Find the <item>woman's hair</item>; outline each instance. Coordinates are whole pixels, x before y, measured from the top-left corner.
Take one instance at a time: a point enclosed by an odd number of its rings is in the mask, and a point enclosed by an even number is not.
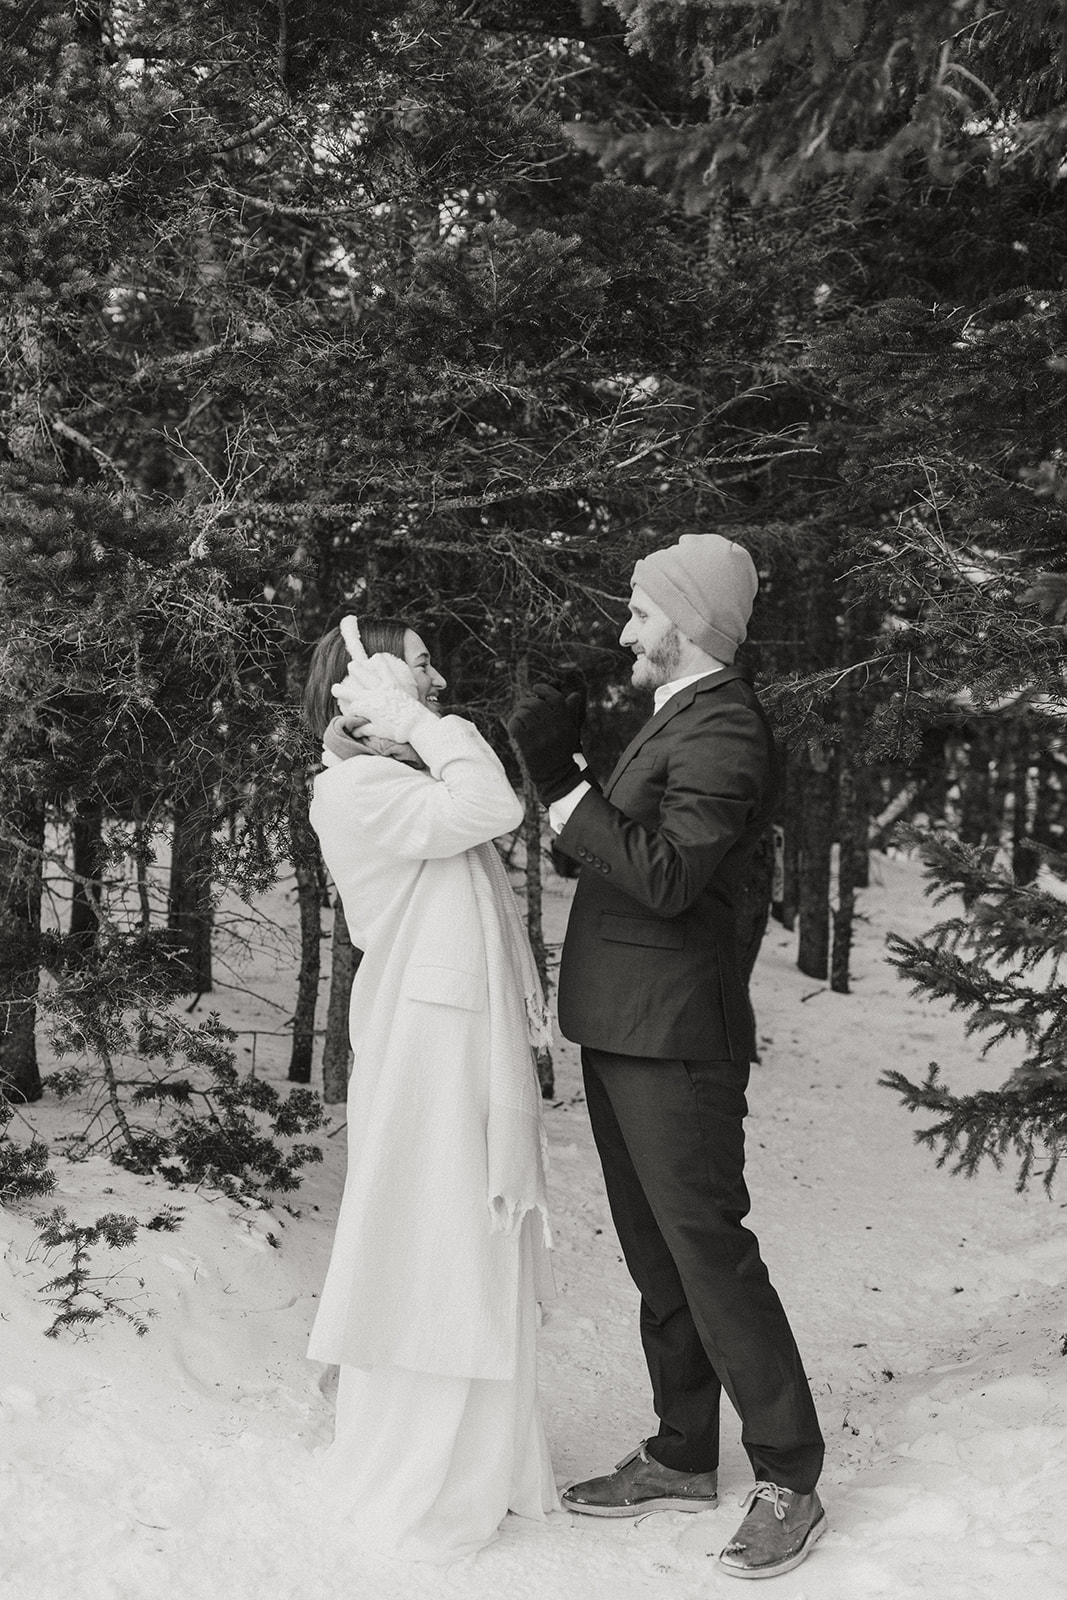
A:
[[[317,641],[311,657],[302,700],[304,719],[314,735],[321,738],[328,724],[338,712],[337,702],[330,688],[345,677],[349,661],[348,649],[338,626],[333,626]],[[410,625],[401,620],[360,616],[358,620],[361,639],[368,656],[384,652],[404,660],[404,639]]]

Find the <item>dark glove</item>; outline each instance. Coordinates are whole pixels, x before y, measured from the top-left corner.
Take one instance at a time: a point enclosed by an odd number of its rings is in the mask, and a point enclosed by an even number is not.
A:
[[[580,749],[581,720],[584,707],[584,694],[578,693],[566,696],[548,684],[537,683],[519,703],[507,722],[507,729],[521,755],[542,803],[548,807],[586,780],[575,762],[573,757]]]

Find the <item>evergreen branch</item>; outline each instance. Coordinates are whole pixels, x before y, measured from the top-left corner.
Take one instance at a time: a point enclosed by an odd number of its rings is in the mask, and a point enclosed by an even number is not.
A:
[[[1010,1148],[1021,1161],[1015,1190],[1022,1192],[1030,1179],[1035,1159],[1047,1156],[1048,1162],[1041,1181],[1049,1192],[1061,1159],[1067,1152],[1067,1088],[1061,1085],[1022,1089],[1005,1088],[956,1097],[939,1083],[939,1067],[932,1062],[926,1080],[919,1086],[892,1068],[879,1079],[879,1084],[897,1093],[909,1111],[933,1111],[940,1119],[927,1128],[916,1131],[914,1140],[932,1149],[941,1148],[937,1160],[938,1168],[946,1165],[953,1156],[958,1158],[950,1170],[973,1178],[982,1160],[988,1157],[999,1171]]]
[[[452,511],[484,508],[517,500],[581,490],[587,491],[616,472],[627,471],[682,437],[678,433],[654,440],[620,461],[607,460],[585,463],[571,471],[545,480],[525,479],[505,489],[440,494],[434,485],[427,499],[412,501],[408,485],[397,484],[395,497],[358,501],[278,501],[235,498],[227,501],[223,509],[226,514],[320,517],[354,520],[402,507],[409,513],[436,516]],[[659,485],[692,480],[695,469],[713,466],[729,466],[743,469],[721,481],[725,484],[745,481],[750,467],[781,458],[782,454],[813,454],[815,450],[806,448],[783,452],[706,456],[649,472],[644,481]]]
[[[8,1128],[17,1111],[0,1087],[0,1205],[43,1196],[53,1191],[56,1185],[55,1175],[47,1166],[50,1148],[40,1140],[32,1127],[30,1144],[24,1146],[18,1145],[8,1136]]]
[[[1038,991],[1010,979],[994,977],[982,961],[966,961],[947,949],[931,949],[918,940],[907,940],[890,932],[886,942],[893,953],[888,959],[910,983],[912,993],[948,1000],[952,1009],[973,1011],[966,1024],[966,1032],[988,1031],[991,1035],[982,1053],[1004,1038],[1021,1035],[1033,1046],[1043,1038],[1042,1018],[1049,1015],[1054,1019],[1062,1016],[1067,1005],[1067,986],[1050,986]]]
[[[946,831],[929,832],[912,828],[901,828],[900,838],[920,848],[928,881],[927,893],[936,904],[958,894],[969,919],[951,918],[931,929],[926,937],[954,948],[967,941],[981,959],[1012,963],[1027,972],[1044,960],[1053,961],[1053,977],[1067,950],[1067,901],[1036,883],[1017,883],[1013,874],[997,864],[995,850],[965,844]],[[1047,846],[1033,846],[1039,858],[1054,872],[1064,873],[1067,861],[1061,853]]]

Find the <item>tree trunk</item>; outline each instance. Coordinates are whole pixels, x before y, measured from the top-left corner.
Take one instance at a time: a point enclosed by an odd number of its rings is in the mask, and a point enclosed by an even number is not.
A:
[[[793,751],[785,759],[785,773],[778,815],[782,836],[782,889],[780,905],[774,913],[788,931],[792,931],[795,926],[799,903],[800,859],[800,819],[803,808],[801,802],[801,758]]]
[[[43,1093],[36,1053],[36,999],[39,982],[39,948],[44,834],[44,806],[16,788],[14,800],[0,813],[0,1092],[19,1102],[37,1101]],[[5,351],[7,404],[5,408],[7,448],[14,460],[50,473],[53,467],[45,420],[44,398],[52,371],[48,363],[54,352],[41,333],[46,310],[23,305],[14,315],[14,335]],[[7,760],[18,759],[29,752],[9,750]]]
[[[774,822],[771,827],[772,870],[769,914],[781,923],[783,916],[785,885],[785,831],[782,823]]]
[[[142,818],[137,815],[134,825],[134,842],[133,846],[138,904],[138,925],[144,933],[151,929],[151,904],[148,875],[148,866],[154,859],[150,835]]]
[[[21,799],[0,822],[0,1092],[14,1102],[38,1101],[42,1093],[35,1038],[36,1001],[39,979],[39,950],[42,886],[42,853],[44,845],[44,805],[36,799]]]
[[[906,820],[914,810],[918,791],[918,785],[912,780],[900,780],[898,774],[889,779],[890,787],[895,779],[899,786],[888,799],[884,790],[876,796],[883,803],[881,810],[871,817],[868,827],[868,845],[870,849],[881,850],[885,848],[898,825]]]
[[[757,1021],[751,999],[750,981],[770,916],[776,865],[776,843],[774,829],[768,828],[757,843],[736,907],[736,945],[739,967],[745,986],[752,1023],[753,1037],[758,1042],[754,1060],[759,1060]]]
[[[73,867],[74,872],[69,929],[71,938],[90,949],[95,940],[100,921],[101,879],[103,860],[102,825],[102,808],[98,803],[80,801],[76,804],[71,824]]]
[[[832,991],[846,994],[850,992],[850,965],[857,871],[856,830],[857,795],[852,751],[847,742],[838,752],[837,816],[838,820],[838,899],[833,914],[833,943],[831,960],[830,983]]]
[[[988,826],[990,782],[988,736],[982,727],[972,723],[965,747],[965,764],[961,763],[959,771],[960,806],[959,836],[962,842],[976,845],[982,843]]]
[[[546,946],[544,941],[542,911],[542,869],[540,803],[533,785],[524,769],[524,810],[523,835],[525,849],[526,921],[532,951],[547,1003],[550,992]],[[545,1048],[537,1053],[537,1070],[543,1098],[551,1098],[554,1093],[554,1067],[551,1049]]]
[[[211,804],[209,796],[202,790],[175,802],[168,904],[168,927],[176,934],[177,956],[184,971],[182,987],[198,996],[212,990],[213,877],[213,850]]]
[[[345,1102],[352,1059],[350,1037],[350,1003],[352,983],[363,954],[353,946],[339,896],[335,899],[332,930],[331,973],[323,1058],[323,1099],[328,1105]]]
[[[1030,785],[1031,769],[1030,728],[1028,719],[1024,716],[1018,719],[1013,730],[1012,847],[1012,870],[1016,882],[1020,884],[1032,883],[1036,879],[1040,858],[1034,847],[1034,831],[1030,822]]]
[[[852,844],[854,881],[856,889],[868,889],[870,882],[870,812],[873,789],[870,769],[866,767],[857,768],[853,765],[852,774],[855,790],[854,825]]]
[[[526,922],[531,948],[547,1006],[550,996],[550,984],[546,949],[543,932],[543,881],[540,803],[520,752],[513,744],[523,781],[524,817],[522,831],[525,856]],[[537,1053],[537,1069],[542,1097],[549,1100],[554,1093],[554,1067],[551,1049],[545,1048]],[[520,695],[526,692],[529,684],[528,660],[524,655],[515,663],[515,685]]]
[[[983,839],[985,844],[996,848],[1004,841],[1007,823],[1008,800],[1013,791],[1015,758],[1015,745],[1014,730],[1011,723],[1003,723],[995,729],[991,739],[993,758],[992,779],[989,790],[988,813]]]
[[[1030,830],[1035,843],[1048,847],[1055,848],[1058,842],[1057,835],[1061,798],[1057,785],[1057,757],[1049,747],[1046,736],[1039,741],[1037,764],[1037,781],[1033,820]]]
[[[832,844],[833,785],[830,750],[814,742],[809,747],[803,782],[803,806],[801,814],[799,892],[799,938],[797,964],[802,973],[816,979],[826,979],[828,975],[830,932],[830,891]]]
[[[311,1080],[315,1021],[321,961],[321,886],[318,844],[308,818],[308,794],[304,774],[299,771],[291,785],[288,806],[291,854],[296,880],[300,922],[300,965],[293,1022],[293,1035],[288,1081],[308,1084]]]
[[[837,902],[832,914],[833,938],[830,968],[831,990],[847,994],[850,990],[850,970],[856,888],[868,880],[869,829],[867,819],[867,795],[869,791],[869,768],[857,772],[857,753],[862,745],[866,713],[862,689],[857,689],[851,675],[841,677],[835,696],[841,739],[835,754],[836,778],[836,833],[838,845]],[[841,625],[841,648],[845,663],[851,667],[860,659],[860,646],[868,628],[873,629],[877,621],[872,615],[865,624],[857,618],[854,609],[846,604]]]
[[[913,774],[919,781],[918,809],[924,812],[932,825],[943,823],[948,813],[949,766],[950,762],[950,730],[946,725],[928,727],[922,732],[919,758],[912,767]]]

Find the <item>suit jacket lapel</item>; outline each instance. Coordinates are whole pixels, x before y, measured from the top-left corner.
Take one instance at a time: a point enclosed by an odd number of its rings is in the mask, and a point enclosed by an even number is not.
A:
[[[609,799],[612,789],[627,766],[649,737],[656,733],[677,714],[692,704],[697,694],[716,688],[722,684],[742,676],[740,669],[736,667],[727,667],[698,680],[671,696],[661,708],[642,727],[622,752],[603,790],[605,797]]]

